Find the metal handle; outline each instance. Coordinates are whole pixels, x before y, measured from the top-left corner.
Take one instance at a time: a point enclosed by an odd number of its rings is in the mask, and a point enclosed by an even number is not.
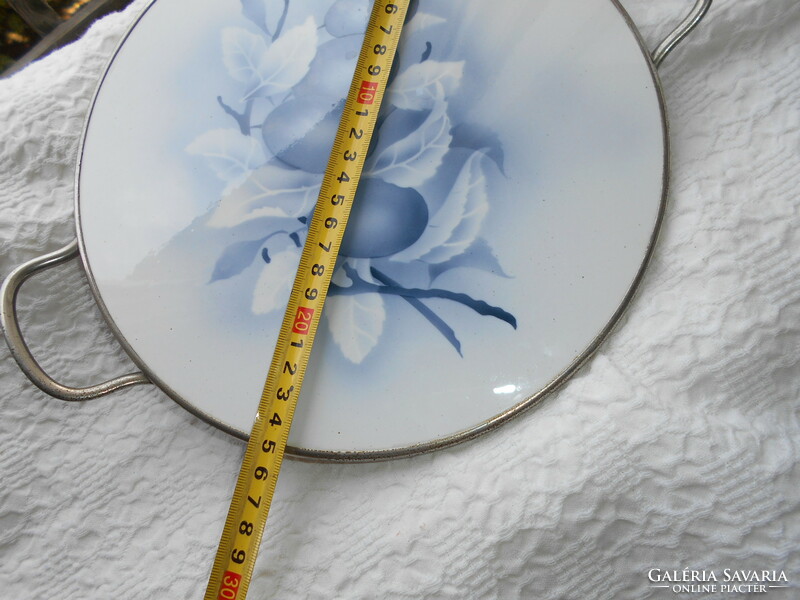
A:
[[[84,401],[100,397],[125,387],[150,382],[143,373],[133,373],[121,376],[99,384],[83,388],[74,388],[60,384],[50,377],[41,367],[31,353],[21,333],[16,312],[16,298],[21,285],[30,277],[38,272],[60,265],[78,256],[78,242],[74,241],[65,247],[22,264],[9,274],[0,289],[0,297],[2,301],[0,308],[0,320],[5,338],[12,355],[28,378],[43,391],[52,396],[67,401]]]
[[[695,4],[689,13],[678,25],[674,30],[667,35],[651,54],[652,61],[657,69],[663,61],[670,53],[700,22],[704,17],[712,3],[712,0],[697,0]]]

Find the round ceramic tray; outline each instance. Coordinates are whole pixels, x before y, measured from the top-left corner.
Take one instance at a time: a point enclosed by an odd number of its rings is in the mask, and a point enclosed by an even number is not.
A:
[[[628,305],[650,255],[664,211],[668,165],[666,121],[656,70],[632,23],[617,3],[607,0],[544,3],[421,0],[413,6],[332,287],[289,441],[291,454],[318,459],[372,459],[408,455],[464,440],[510,419],[564,381],[595,350]],[[369,12],[368,0],[157,0],[143,13],[120,45],[98,89],[86,127],[77,178],[76,205],[80,251],[96,300],[119,340],[144,373],[72,393],[77,400],[148,379],[197,416],[242,438],[250,429],[338,119]],[[74,247],[48,257],[38,269],[68,257]],[[68,387],[41,387],[62,398]]]

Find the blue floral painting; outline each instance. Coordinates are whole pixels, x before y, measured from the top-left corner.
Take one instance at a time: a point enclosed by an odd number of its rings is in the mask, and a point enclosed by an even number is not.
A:
[[[502,307],[455,288],[452,278],[440,284],[441,276],[454,269],[476,269],[500,278],[509,278],[485,234],[484,226],[491,207],[492,181],[504,175],[504,147],[496,132],[469,119],[469,96],[460,92],[469,57],[453,57],[447,48],[437,48],[437,28],[444,26],[448,13],[428,7],[424,1],[412,2],[390,84],[376,128],[330,290],[325,321],[336,346],[350,363],[359,364],[379,345],[390,305],[385,299],[395,296],[437,330],[459,355],[464,352],[458,331],[471,327],[468,319],[494,319],[499,327],[517,327],[516,317]],[[231,96],[230,87],[216,98],[217,109],[229,117],[230,127],[199,131],[185,151],[207,165],[224,184],[224,191],[203,226],[231,232],[230,241],[210,269],[208,286],[241,278],[241,293],[251,298],[249,305],[254,315],[282,314],[292,283],[371,7],[370,0],[242,0],[241,23],[221,30],[222,61],[237,93]],[[441,301],[457,304],[470,310],[442,315]],[[240,276],[257,263],[261,273],[254,279]]]

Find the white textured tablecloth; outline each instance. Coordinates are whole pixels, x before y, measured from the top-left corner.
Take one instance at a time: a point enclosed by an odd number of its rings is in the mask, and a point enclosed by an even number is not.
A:
[[[653,261],[630,312],[587,368],[536,410],[477,441],[421,457],[380,464],[342,465],[285,463],[249,598],[439,598],[450,599],[579,598],[630,599],[679,597],[647,580],[650,568],[713,570],[722,579],[724,569],[784,570],[789,586],[758,597],[800,598],[800,32],[800,4],[795,0],[717,0],[704,23],[662,66],[661,75],[671,121],[672,171],[669,211]],[[67,404],[47,397],[25,379],[3,345],[0,354],[0,597],[12,599],[201,598],[244,446],[193,417],[153,387],[137,387],[86,404]],[[73,238],[72,197],[75,158],[85,114],[98,78],[117,41],[145,3],[137,0],[131,7],[96,24],[83,39],[0,83],[0,274]],[[23,327],[44,367],[67,382],[87,384],[131,368],[98,313],[79,267],[74,264],[30,281],[21,295]],[[690,8],[690,0],[624,1],[651,47]],[[680,597],[747,597],[743,595],[696,593]]]

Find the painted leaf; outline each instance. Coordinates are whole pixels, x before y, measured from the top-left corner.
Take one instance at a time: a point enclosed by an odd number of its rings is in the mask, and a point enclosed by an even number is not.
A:
[[[348,259],[340,256],[332,275],[331,281],[331,285],[343,288],[350,288],[353,284],[352,279],[348,276],[346,271],[347,267]]]
[[[275,31],[287,4],[285,0],[241,0],[243,15],[254,23],[260,28],[270,35]]]
[[[506,278],[510,277],[504,270],[489,243],[484,239],[479,237],[463,252],[446,261],[441,263],[428,265],[429,274],[431,283],[440,275],[450,270],[457,268],[464,267],[476,269],[487,272]]]
[[[267,51],[268,45],[267,39],[263,36],[240,27],[225,27],[222,32],[222,44],[223,62],[229,73],[235,80],[245,83],[250,87],[260,80],[260,64]]]
[[[292,285],[300,260],[301,253],[300,249],[292,247],[279,253],[272,257],[270,263],[264,265],[255,286],[252,304],[252,311],[256,314],[267,314],[277,310],[283,310],[287,305]]]
[[[265,6],[265,15],[264,20],[266,27],[267,33],[272,36],[278,31],[282,18],[285,18],[285,12],[288,11],[289,0],[260,0]]]
[[[364,258],[349,258],[347,262],[360,279],[369,283],[376,283],[371,271],[372,267],[372,259]]]
[[[391,260],[406,261],[419,259],[430,264],[441,263],[449,260],[465,251],[476,239],[489,208],[486,177],[482,163],[484,156],[482,152],[475,152],[467,159],[455,181],[451,190],[441,207],[431,218],[426,229],[418,240],[406,249],[393,256]]]
[[[254,76],[250,81],[246,98],[257,95],[269,97],[273,95],[287,92],[306,76],[317,49],[317,28],[313,17],[308,17],[304,23],[288,30],[272,43],[259,59]]]
[[[460,123],[451,130],[452,138],[451,147],[458,148],[465,148],[473,150],[482,150],[493,161],[504,175],[504,152],[502,144],[499,137],[496,133],[486,126],[474,123]]]
[[[451,140],[450,129],[450,120],[447,115],[445,102],[438,102],[419,127],[382,150],[377,147],[368,173],[374,177],[379,177],[400,187],[416,187],[421,185],[436,173],[448,149]],[[388,116],[380,132],[381,136],[388,135],[394,127],[393,118],[406,111],[396,111]]]
[[[445,18],[432,14],[417,11],[412,18],[405,26],[403,35],[410,36],[419,32],[431,26],[441,24],[446,22]]]
[[[192,154],[203,156],[216,175],[222,180],[229,183],[234,182],[242,177],[247,173],[265,162],[266,158],[261,144],[253,138],[245,135],[235,129],[214,129],[199,136],[187,146],[186,151]]]
[[[242,14],[255,24],[263,29],[265,18],[265,7],[264,0],[241,0],[242,8]]]
[[[396,77],[387,96],[387,101],[401,109],[410,109],[415,110],[432,109],[436,101],[447,97],[459,86],[463,76],[464,62],[443,62],[432,60],[429,60],[412,65]]]
[[[367,293],[350,295],[337,295],[328,297],[324,315],[326,315],[333,339],[346,358],[356,364],[360,364],[377,344],[383,329],[386,313],[383,299],[378,293]]]
[[[411,132],[416,131],[426,120],[429,116],[431,111],[427,110],[414,111],[410,110],[403,110],[391,105],[385,105],[385,109],[381,110],[376,122],[376,129],[371,142],[365,168],[370,169],[374,166],[375,158],[385,152],[390,146],[403,139]]]
[[[311,96],[324,96],[331,100],[344,98],[347,94],[356,64],[363,39],[363,35],[351,35],[340,38],[335,38],[325,42],[320,45],[314,58],[311,63],[307,75],[292,89],[295,99],[306,95]]]
[[[365,30],[370,14],[371,4],[368,0],[336,0],[327,12],[325,16],[324,23],[326,28],[331,35],[338,37],[363,34]]]
[[[242,183],[225,194],[208,222],[210,227],[232,227],[242,223],[263,217],[284,217],[296,219],[307,215],[315,204],[319,191],[321,180],[320,176],[297,169],[291,169],[280,165],[277,160],[273,160],[250,174]]]
[[[264,239],[256,239],[236,242],[227,247],[220,256],[214,267],[209,283],[213,283],[215,281],[227,279],[239,274],[252,264],[263,244]]]

